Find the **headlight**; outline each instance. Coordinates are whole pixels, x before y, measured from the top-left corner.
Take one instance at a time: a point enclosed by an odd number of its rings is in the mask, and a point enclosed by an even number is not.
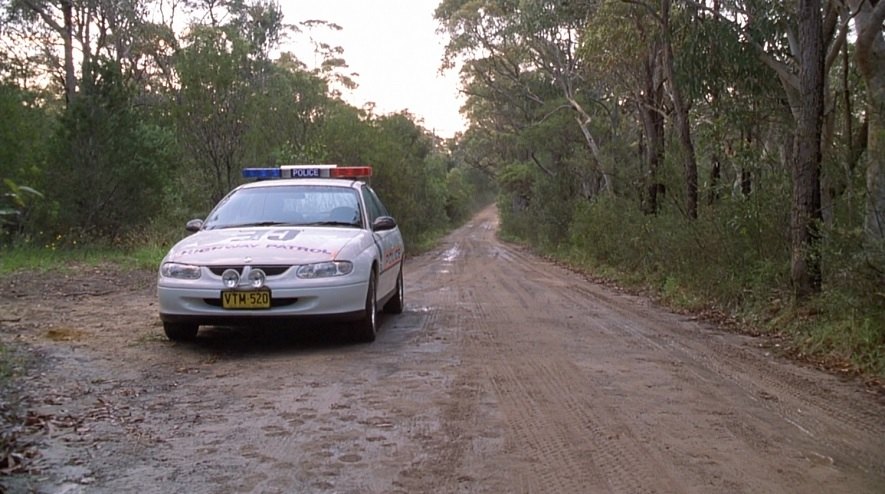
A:
[[[161,275],[168,278],[192,280],[201,278],[201,268],[198,266],[169,262],[162,264],[161,271]]]
[[[235,288],[239,283],[240,274],[234,269],[228,269],[223,272],[222,277],[222,282],[225,287],[229,289]]]
[[[353,263],[346,261],[332,261],[305,265],[298,268],[296,275],[300,278],[309,278],[307,279],[318,278],[340,276],[346,275],[351,273],[353,269]]]
[[[263,287],[265,283],[266,279],[266,275],[263,270],[257,269],[251,269],[248,275],[248,279],[250,286],[254,289],[258,289]]]

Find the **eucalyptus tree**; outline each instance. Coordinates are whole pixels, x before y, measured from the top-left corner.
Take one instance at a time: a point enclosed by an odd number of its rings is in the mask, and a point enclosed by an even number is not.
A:
[[[327,81],[304,69],[302,64],[290,53],[284,53],[266,69],[258,88],[251,97],[246,115],[249,131],[246,137],[244,159],[246,163],[261,164],[288,164],[302,162],[316,162],[323,159],[321,130],[328,115],[332,102]]]
[[[210,195],[205,199],[211,203],[219,200],[238,180],[248,122],[249,99],[252,93],[253,68],[248,56],[250,49],[246,41],[236,30],[193,25],[184,40],[184,45],[176,57],[176,70],[179,81],[179,89],[172,110],[183,146],[190,160],[202,171]]]
[[[754,48],[760,60],[774,72],[781,83],[783,94],[791,110],[794,128],[792,146],[786,147],[785,163],[791,172],[792,196],[790,236],[791,240],[791,278],[796,297],[802,299],[820,291],[822,279],[819,252],[819,224],[822,219],[821,184],[821,165],[823,153],[830,143],[822,134],[825,130],[822,122],[833,108],[827,75],[836,60],[846,37],[839,34],[848,29],[848,17],[842,16],[844,4],[838,0],[801,0],[796,4],[750,0],[723,1],[723,12],[716,12],[717,18],[731,26],[737,36]],[[703,2],[691,2],[699,8],[710,10]]]
[[[674,29],[672,21],[672,0],[662,0],[660,10],[660,21],[662,33],[663,67],[665,74],[665,80],[673,107],[678,138],[681,147],[683,165],[685,213],[690,219],[696,219],[698,215],[698,175],[695,148],[693,140],[689,113],[691,102],[677,79],[675,58],[673,46]]]
[[[824,42],[820,0],[800,0],[798,8],[798,38],[799,86],[804,102],[796,111],[797,126],[792,170],[793,192],[793,202],[791,212],[791,278],[796,296],[802,299],[821,290],[822,278],[819,253],[815,251],[818,241],[818,224],[822,219],[820,191],[821,141],[822,122],[824,110]]]
[[[247,163],[249,138],[254,134],[256,125],[266,122],[270,109],[255,106],[262,101],[271,101],[276,98],[266,98],[274,70],[268,56],[284,29],[278,5],[268,1],[247,5],[242,2],[231,2],[206,0],[199,2],[204,9],[203,16],[209,23],[191,22],[174,59],[178,84],[172,110],[182,145],[189,159],[202,174],[208,192],[207,203],[217,201],[239,181],[240,169]]]
[[[722,1],[711,2],[710,13],[700,9],[691,11],[692,22],[679,41],[681,84],[693,96],[695,125],[694,131],[697,138],[699,162],[703,155],[709,160],[708,204],[714,205],[730,185],[733,194],[749,196],[755,188],[767,186],[761,182],[772,169],[769,164],[782,142],[783,129],[789,120],[788,109],[780,95],[781,86],[751,47],[733,35],[733,28],[717,19],[722,10]]]
[[[688,218],[696,219],[698,203],[698,176],[696,155],[689,112],[692,105],[689,95],[682,87],[677,75],[674,47],[674,40],[680,27],[673,25],[674,18],[671,0],[662,0],[659,5],[641,0],[621,0],[646,12],[658,25],[656,30],[658,34],[652,46],[653,53],[660,53],[660,68],[663,73],[663,83],[672,106],[674,118],[674,126],[681,149],[681,158],[683,165],[684,212]]]
[[[665,119],[666,115],[660,29],[648,9],[617,0],[604,1],[587,26],[583,37],[580,55],[588,67],[592,67],[594,80],[612,99],[625,101],[630,107],[635,108],[637,133],[642,165],[635,180],[639,181],[641,209],[646,213],[653,214],[659,210],[659,192],[664,189],[658,177],[665,155]]]
[[[308,69],[316,76],[326,81],[329,86],[330,96],[337,98],[341,96],[343,88],[352,90],[359,86],[356,80],[358,74],[348,71],[349,67],[344,57],[344,50],[341,46],[330,44],[323,40],[322,34],[317,36],[316,32],[335,32],[343,30],[341,26],[333,22],[315,19],[300,21],[296,27],[296,31],[307,37],[310,44],[313,48],[315,61],[315,65],[311,67],[302,64],[304,68]]]
[[[602,177],[603,188],[611,189],[611,172],[606,166],[594,126],[596,118],[593,106],[601,103],[586,77],[585,67],[577,54],[584,26],[595,7],[596,1],[584,0],[565,2],[546,0],[485,0],[481,1],[459,0],[443,0],[434,14],[450,37],[445,56],[446,63],[451,64],[460,59],[465,61],[462,75],[467,79],[468,87],[487,86],[489,95],[510,100],[510,111],[522,110],[529,118],[525,125],[538,125],[554,112],[570,111],[589,152],[591,170]],[[545,96],[536,91],[539,77],[555,90]],[[582,189],[594,194],[591,184],[585,183]]]
[[[849,0],[856,30],[856,55],[857,65],[867,87],[869,128],[867,146],[867,204],[865,218],[865,228],[867,239],[873,242],[882,242],[885,238],[885,35],[882,30],[885,19],[885,2],[869,0]]]
[[[140,70],[140,63],[145,54],[141,48],[146,20],[154,2],[150,0],[4,0],[9,21],[19,26],[15,33],[26,46],[40,49],[40,62],[46,74],[51,75],[63,90],[66,101],[71,102],[77,95],[80,77],[87,72],[90,64],[99,59],[112,61],[120,66],[129,79]]]

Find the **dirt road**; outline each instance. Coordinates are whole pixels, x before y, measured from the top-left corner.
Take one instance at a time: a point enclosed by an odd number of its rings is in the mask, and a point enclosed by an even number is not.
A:
[[[842,493],[885,492],[885,404],[882,395],[861,385],[791,363],[771,353],[759,339],[727,333],[684,316],[670,314],[641,298],[620,294],[496,240],[495,210],[488,209],[446,239],[437,250],[406,262],[406,311],[400,316],[384,316],[378,341],[369,345],[349,343],[346,327],[256,330],[204,328],[193,345],[166,342],[156,312],[153,273],[124,273],[108,268],[75,273],[19,276],[2,283],[0,336],[5,344],[22,346],[37,356],[22,385],[27,391],[31,434],[21,439],[40,446],[31,474],[0,478],[7,490],[61,493],[173,492],[502,493],[518,492],[559,493]]]

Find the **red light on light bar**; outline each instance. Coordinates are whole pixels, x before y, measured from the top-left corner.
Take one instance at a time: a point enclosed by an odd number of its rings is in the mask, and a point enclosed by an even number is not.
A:
[[[334,178],[367,178],[372,176],[372,168],[369,166],[361,166],[359,167],[339,167],[330,169],[330,176]]]

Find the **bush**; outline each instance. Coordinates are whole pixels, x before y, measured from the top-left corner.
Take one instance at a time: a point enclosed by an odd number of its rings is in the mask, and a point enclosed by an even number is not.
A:
[[[110,61],[93,67],[95,72],[84,78],[82,91],[68,107],[61,119],[58,132],[53,140],[51,157],[47,170],[47,199],[57,205],[43,214],[53,218],[58,233],[112,238],[124,232],[132,225],[142,224],[158,213],[162,206],[163,187],[174,159],[172,152],[175,148],[171,132],[154,124],[145,123],[135,110],[132,90],[123,82],[119,67]]]

